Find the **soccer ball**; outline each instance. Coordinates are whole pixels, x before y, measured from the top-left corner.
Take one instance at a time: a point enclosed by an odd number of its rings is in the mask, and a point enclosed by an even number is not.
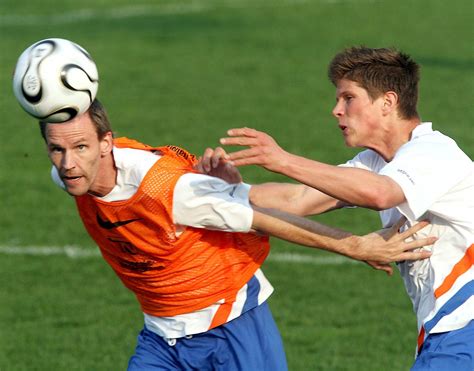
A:
[[[39,41],[30,46],[20,55],[15,68],[13,79],[13,90],[18,101],[25,111],[39,120],[49,122],[62,122],[67,121],[86,111],[95,98],[98,90],[98,73],[96,65],[87,51],[80,46],[68,40],[56,38],[51,38]]]

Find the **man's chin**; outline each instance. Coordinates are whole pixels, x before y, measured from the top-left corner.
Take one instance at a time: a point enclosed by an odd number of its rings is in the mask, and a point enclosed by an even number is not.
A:
[[[358,138],[352,135],[345,135],[344,137],[344,141],[346,146],[352,148],[356,148],[361,147],[359,143],[358,142]]]
[[[345,145],[348,147],[355,147],[357,146],[353,143],[354,142],[350,140],[350,138],[344,137]]]
[[[85,195],[87,192],[87,190],[84,190],[72,187],[66,187],[66,192],[71,196],[77,197],[80,196]]]

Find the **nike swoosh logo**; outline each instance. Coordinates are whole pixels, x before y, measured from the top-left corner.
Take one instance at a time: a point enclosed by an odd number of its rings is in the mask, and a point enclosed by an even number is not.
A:
[[[97,221],[100,227],[108,230],[120,227],[136,221],[140,220],[139,218],[120,221],[112,222],[111,221],[102,219],[98,213],[97,214]]]

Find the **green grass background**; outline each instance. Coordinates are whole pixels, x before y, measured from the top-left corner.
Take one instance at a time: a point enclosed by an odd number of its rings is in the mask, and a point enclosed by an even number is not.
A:
[[[412,55],[422,66],[419,109],[423,119],[433,121],[435,128],[453,137],[472,159],[474,154],[473,115],[472,104],[474,96],[473,2],[469,0],[446,1],[294,0],[203,0],[189,1],[61,0],[26,1],[0,0],[0,104],[3,139],[0,148],[0,246],[58,246],[73,245],[92,249],[96,248],[83,229],[72,200],[51,183],[48,162],[35,120],[25,114],[12,96],[11,75],[17,58],[32,42],[49,37],[69,38],[87,49],[98,64],[101,82],[98,96],[107,107],[117,135],[127,136],[155,145],[176,144],[200,155],[206,146],[215,146],[228,128],[245,125],[267,131],[288,151],[337,165],[354,155],[357,150],[345,148],[331,111],[335,93],[325,74],[329,59],[343,47],[363,44],[374,47],[395,46]],[[40,257],[0,254],[0,370],[124,370],[135,345],[135,338],[142,325],[142,315],[134,299],[99,257],[72,259],[62,256]],[[407,370],[412,362],[416,339],[415,318],[399,276],[388,277],[361,264],[319,266],[268,261],[263,269],[277,290],[270,303],[284,339],[290,370]],[[366,233],[380,227],[376,213],[364,210],[344,210],[321,216],[316,220],[359,233]],[[247,182],[281,181],[285,178],[250,166],[241,170]],[[327,254],[273,240],[273,251],[323,256]]]

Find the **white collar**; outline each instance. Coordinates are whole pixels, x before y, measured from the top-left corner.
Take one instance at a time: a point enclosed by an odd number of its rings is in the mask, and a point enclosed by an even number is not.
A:
[[[411,136],[411,140],[416,138],[430,133],[433,132],[432,126],[432,122],[422,122],[413,129]]]

